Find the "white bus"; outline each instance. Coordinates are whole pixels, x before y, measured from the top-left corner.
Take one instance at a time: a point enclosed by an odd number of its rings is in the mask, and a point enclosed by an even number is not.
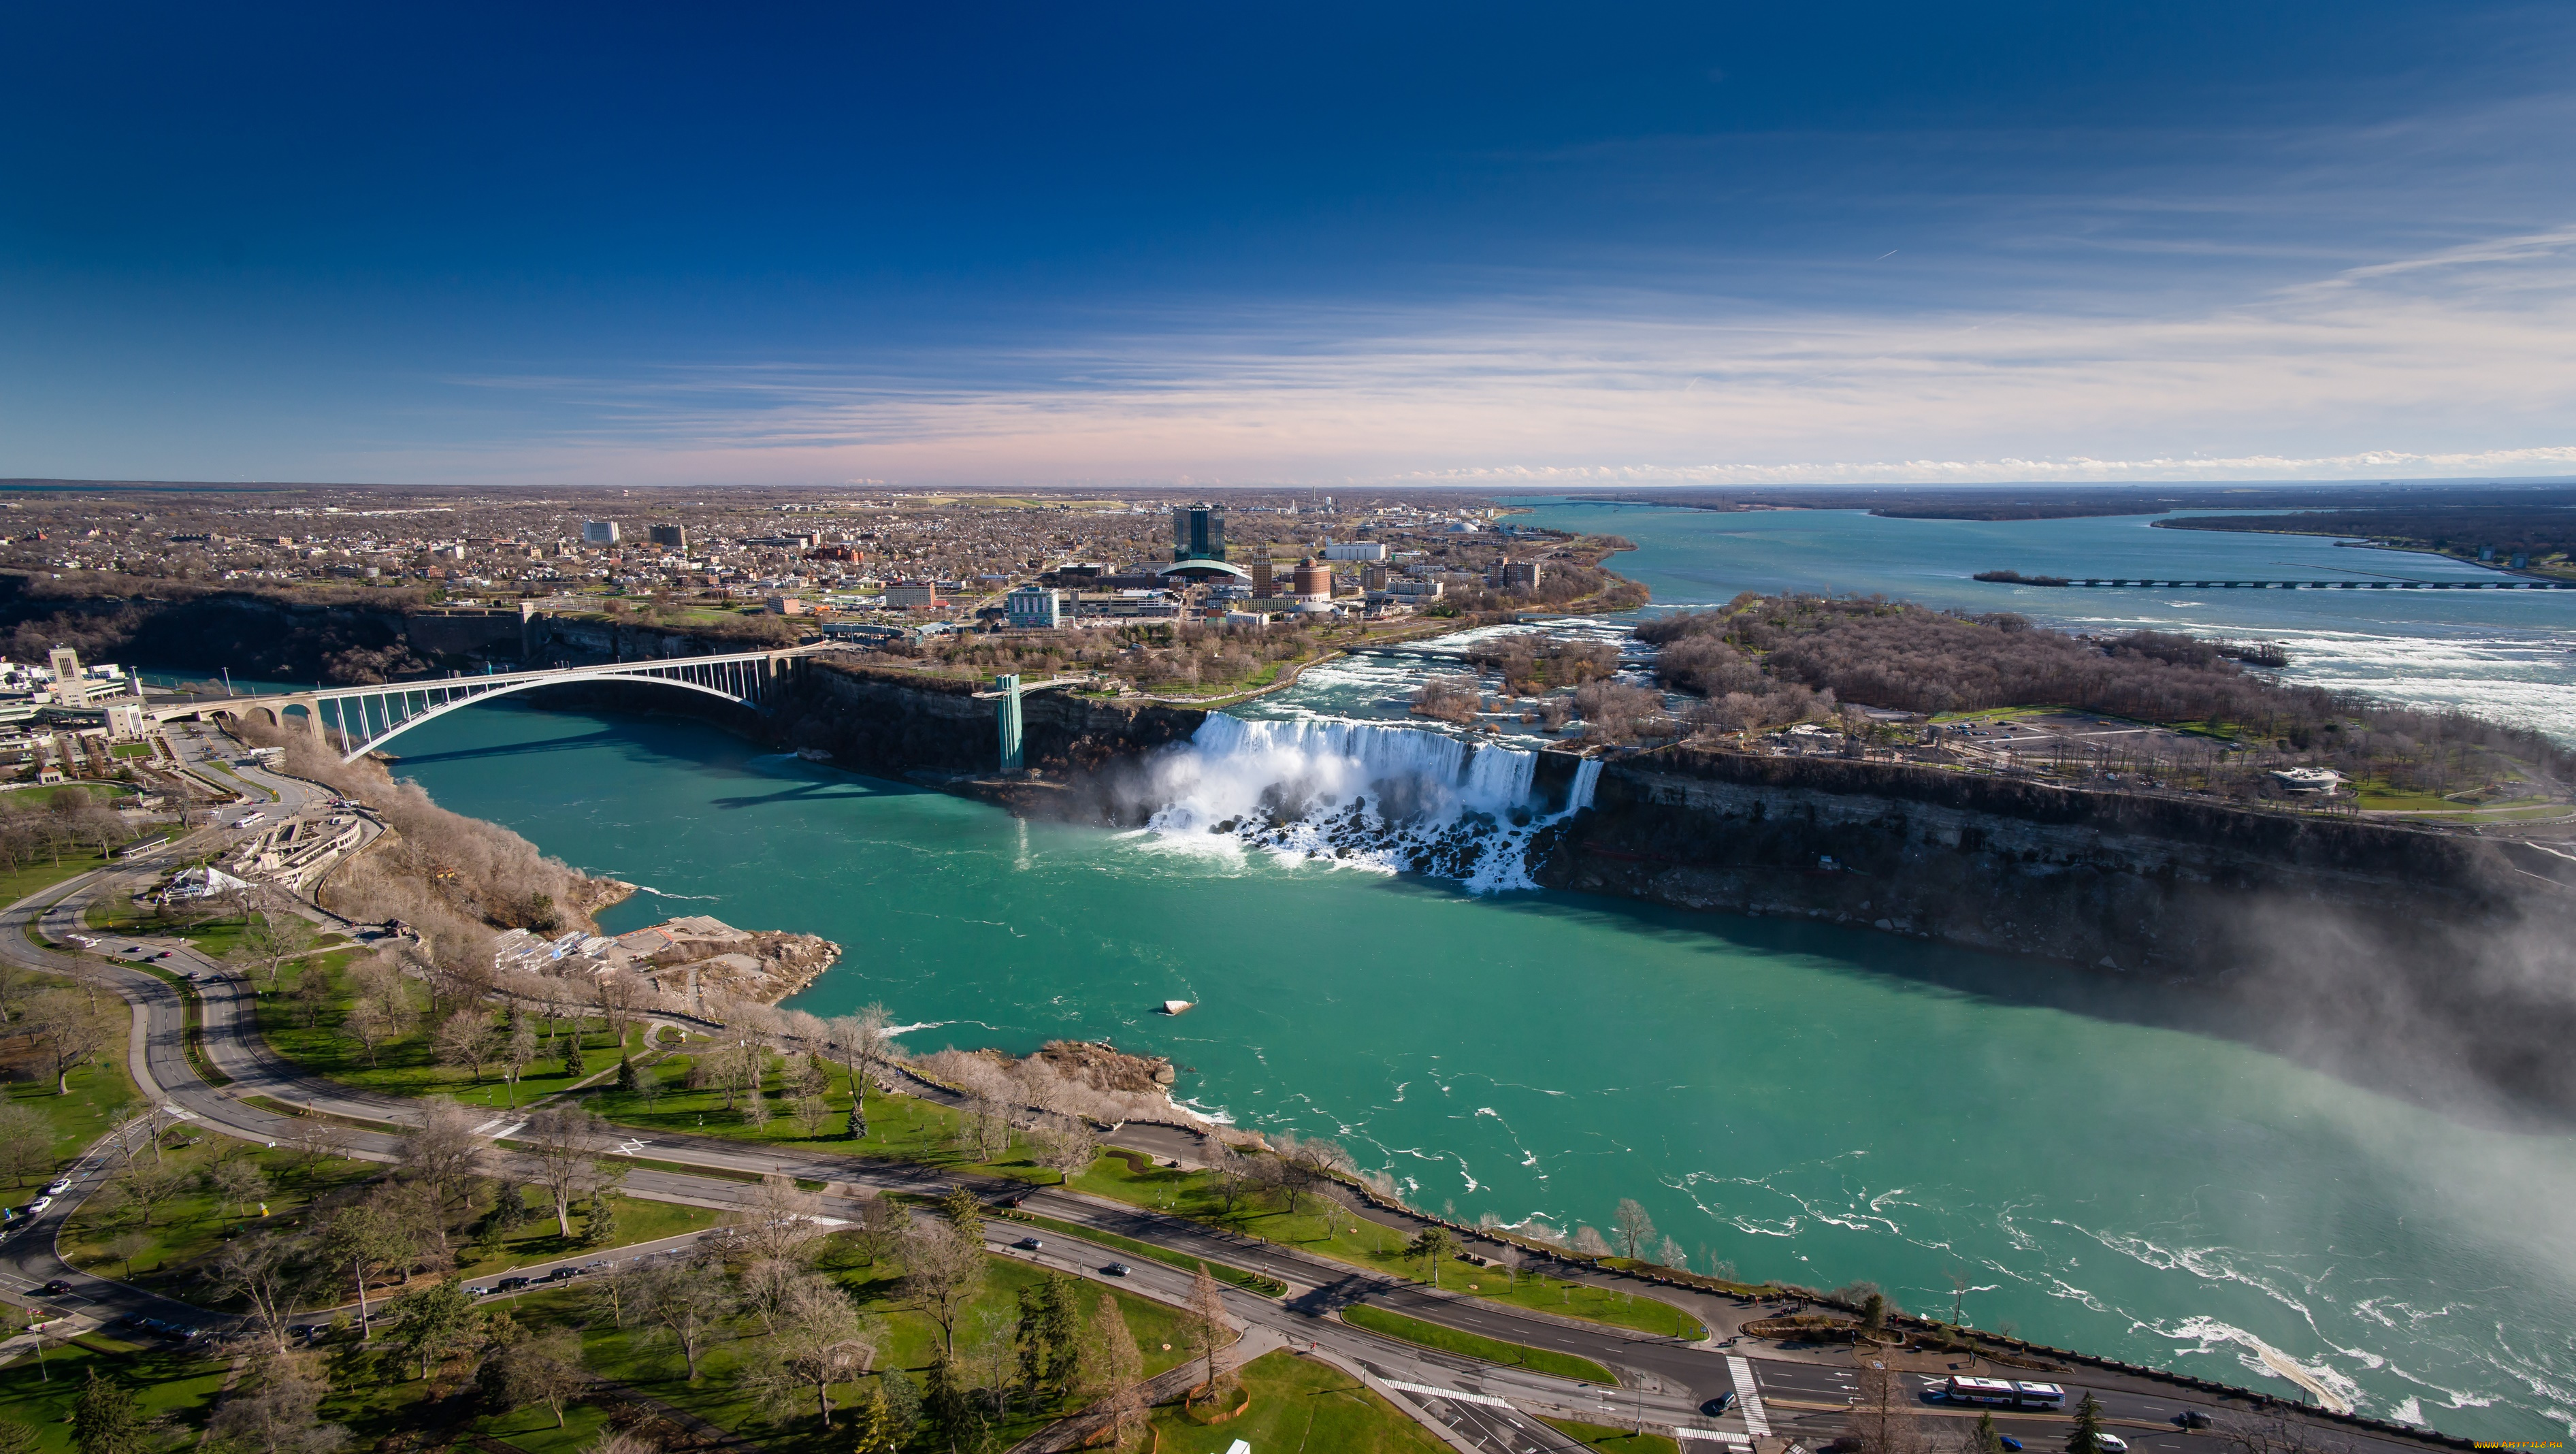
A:
[[[2064,1406],[2066,1398],[2063,1387],[2052,1383],[2018,1382],[2013,1385],[2018,1406],[2029,1408],[2060,1409]]]
[[[2015,1385],[2009,1381],[1979,1377],[1953,1376],[1934,1386],[1935,1390],[1945,1401],[1966,1404],[2011,1407],[2018,1402]]]

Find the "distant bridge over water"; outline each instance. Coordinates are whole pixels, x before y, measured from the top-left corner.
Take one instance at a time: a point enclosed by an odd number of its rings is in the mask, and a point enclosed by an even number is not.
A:
[[[461,707],[534,688],[607,681],[664,686],[758,708],[773,699],[802,661],[813,655],[842,648],[828,644],[773,650],[477,675],[233,698],[145,708],[145,717],[157,725],[175,720],[258,719],[275,728],[301,728],[338,747],[347,762],[376,750],[404,732]]]
[[[2241,580],[2154,578],[2076,578],[2041,584],[2060,584],[2073,588],[2227,589],[2460,590],[2576,590],[2576,583],[2528,579],[2459,581],[2365,580]]]

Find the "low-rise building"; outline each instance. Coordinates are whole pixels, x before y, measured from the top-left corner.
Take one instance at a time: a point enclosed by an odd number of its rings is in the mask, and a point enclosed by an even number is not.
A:
[[[1063,624],[1063,594],[1058,590],[1033,585],[1017,588],[1006,595],[1004,604],[1007,623],[1015,629],[1055,629]]]

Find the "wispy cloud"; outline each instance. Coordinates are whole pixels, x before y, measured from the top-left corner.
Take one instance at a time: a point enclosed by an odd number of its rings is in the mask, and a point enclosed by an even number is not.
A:
[[[537,397],[580,423],[542,441],[511,441],[531,477],[607,473],[619,478],[1295,481],[1625,479],[1764,482],[1849,479],[2318,477],[2563,472],[2576,409],[2576,230],[2543,230],[2343,270],[2228,305],[2163,316],[2099,297],[2037,311],[1925,315],[1747,308],[1634,291],[1412,311],[1353,307],[1168,316],[1064,345],[951,358],[932,353],[852,370],[807,360],[653,370],[638,378],[480,377],[474,388]]]

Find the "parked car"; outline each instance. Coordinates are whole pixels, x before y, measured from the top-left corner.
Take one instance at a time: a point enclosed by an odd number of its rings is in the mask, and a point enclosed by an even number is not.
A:
[[[1127,1264],[1114,1262],[1105,1266],[1100,1270],[1106,1275],[1116,1277],[1127,1277],[1131,1270]]]
[[[1700,1413],[1710,1416],[1721,1416],[1728,1412],[1735,1403],[1737,1396],[1734,1392],[1724,1392],[1704,1402],[1700,1407]]]
[[[1012,1245],[1021,1250],[1034,1251],[1042,1250],[1044,1244],[1040,1239],[1033,1237],[1023,1237]]]
[[[44,1294],[50,1296],[59,1296],[73,1292],[73,1286],[66,1280],[58,1278],[47,1282],[39,1290]]]

